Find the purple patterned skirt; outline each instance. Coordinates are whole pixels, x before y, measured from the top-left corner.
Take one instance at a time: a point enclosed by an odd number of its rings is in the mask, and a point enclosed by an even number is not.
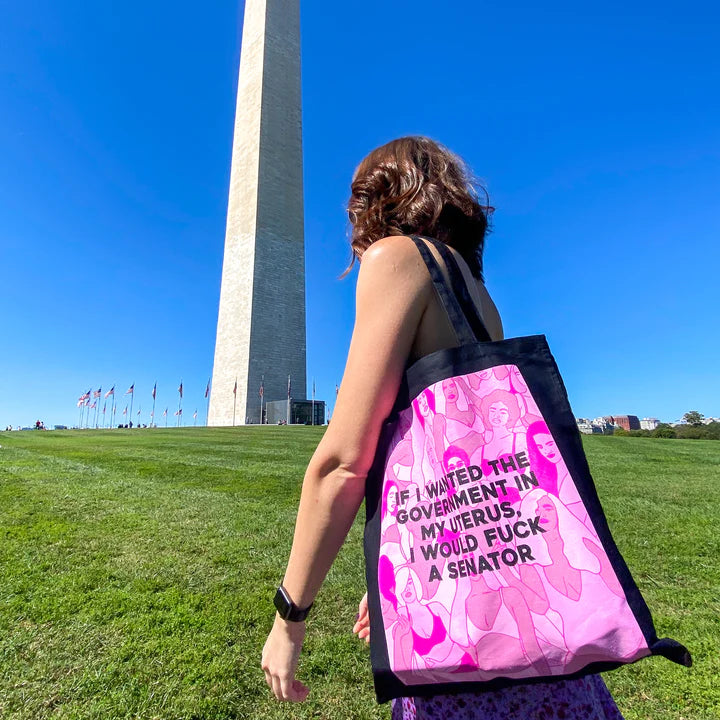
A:
[[[578,679],[509,687],[501,690],[453,695],[441,695],[425,698],[403,698],[392,701],[392,720],[624,720],[604,682],[599,675],[589,675]]]

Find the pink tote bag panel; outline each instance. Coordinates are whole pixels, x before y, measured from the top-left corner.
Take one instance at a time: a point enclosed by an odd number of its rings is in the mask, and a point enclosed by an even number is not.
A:
[[[556,444],[517,365],[507,364],[443,380],[424,389],[400,415],[385,466],[382,494],[378,584],[390,669],[407,685],[494,680],[499,677],[516,679],[571,674],[594,662],[633,662],[651,652]]]

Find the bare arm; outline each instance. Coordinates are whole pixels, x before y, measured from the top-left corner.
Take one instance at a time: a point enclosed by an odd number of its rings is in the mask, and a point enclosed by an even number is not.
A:
[[[376,242],[363,256],[357,283],[356,319],[347,362],[332,421],[311,460],[305,475],[291,552],[283,584],[296,604],[304,608],[313,601],[350,528],[364,496],[365,480],[373,460],[382,424],[392,408],[416,331],[432,288],[427,271],[412,241],[403,237],[392,237]],[[304,634],[304,623],[286,623],[278,615],[263,652],[263,665],[268,683],[280,700],[303,700],[308,690],[293,679]]]

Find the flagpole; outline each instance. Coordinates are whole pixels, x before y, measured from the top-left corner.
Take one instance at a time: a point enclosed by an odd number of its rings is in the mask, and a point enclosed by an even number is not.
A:
[[[263,412],[264,390],[264,375],[263,373],[261,380],[260,404],[260,424],[263,424]]]
[[[198,425],[197,424],[197,410],[196,410],[193,416],[194,418],[194,426]]]
[[[112,417],[111,424],[114,428],[115,424],[116,418],[116,396],[115,392],[113,392],[112,399],[112,414],[111,412]]]
[[[291,423],[291,377],[289,373],[288,378],[288,382],[287,405],[287,411],[286,413],[287,417],[286,422],[289,426]]]
[[[129,426],[130,427],[132,427],[133,408],[134,396],[134,382],[132,385],[131,402],[130,407]]]
[[[81,403],[80,408],[80,416],[78,429],[82,429],[82,418],[83,406]]]
[[[156,387],[157,383],[155,381],[153,392],[153,404],[151,416],[151,428],[154,421],[155,416],[156,396]]]
[[[237,383],[237,377],[236,377],[234,389],[233,394],[234,394],[233,411],[233,424],[232,422],[233,427],[235,426],[236,410],[236,405]]]
[[[206,408],[206,426],[210,425],[209,424],[209,414],[210,392],[210,380],[209,378],[206,388],[207,405]]]
[[[181,416],[182,392],[182,388],[183,386],[182,379],[179,388],[179,395],[178,414],[178,418],[177,427],[180,427],[180,422],[182,415]]]
[[[205,396],[208,400],[206,409],[205,410],[205,428],[210,424],[210,382],[211,378],[208,378],[208,383],[205,387]]]

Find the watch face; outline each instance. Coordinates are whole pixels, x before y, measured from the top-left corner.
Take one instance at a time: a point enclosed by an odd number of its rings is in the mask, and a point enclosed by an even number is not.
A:
[[[274,599],[274,604],[280,615],[283,619],[287,619],[292,610],[292,602],[284,588],[281,585],[278,589]]]
[[[282,619],[294,622],[299,622],[305,620],[312,606],[312,602],[306,609],[301,609],[296,606],[285,589],[281,584],[277,591],[274,600],[274,604]]]

